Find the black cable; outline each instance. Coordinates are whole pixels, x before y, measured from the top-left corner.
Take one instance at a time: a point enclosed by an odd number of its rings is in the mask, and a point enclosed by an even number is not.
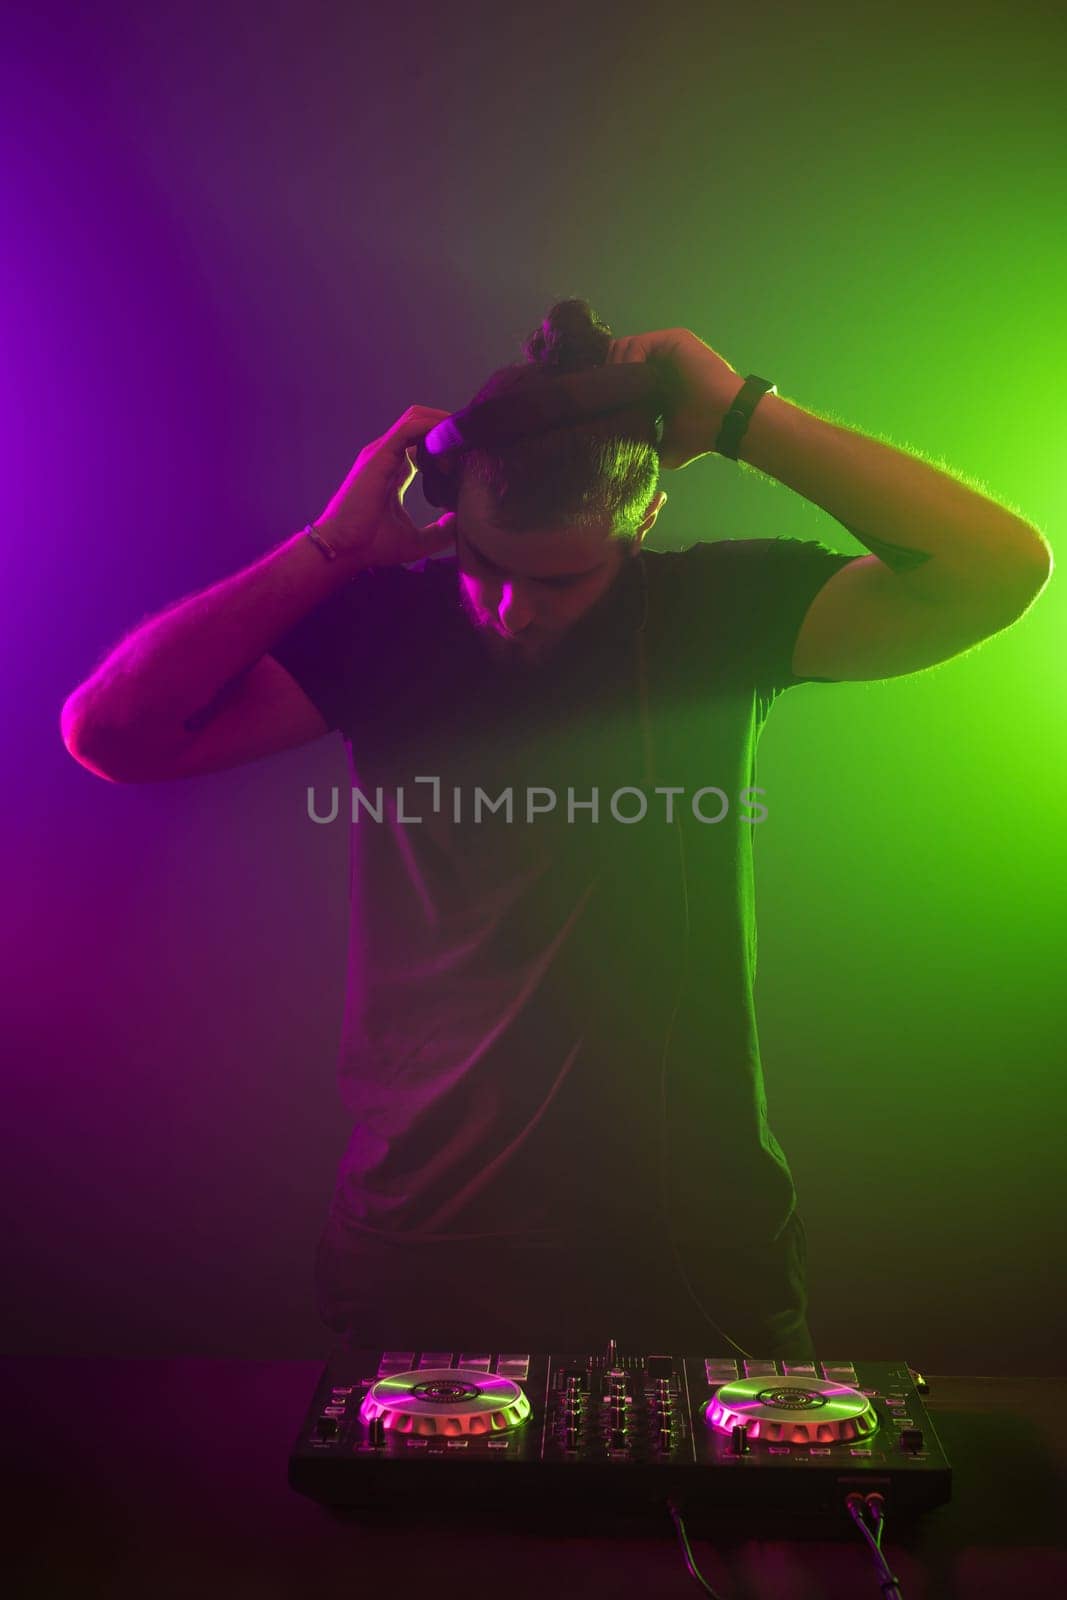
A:
[[[667,1508],[674,1524],[681,1546],[686,1567],[689,1573],[703,1590],[715,1600],[723,1599],[711,1586],[700,1572],[693,1557],[682,1517],[674,1501],[667,1499]]]
[[[900,1581],[892,1572],[881,1550],[881,1542],[885,1522],[884,1497],[876,1492],[864,1497],[855,1491],[846,1498],[845,1506],[851,1518],[860,1531],[874,1558],[879,1574],[881,1591],[886,1600],[902,1600]],[[668,1499],[666,1504],[679,1540],[687,1570],[703,1591],[715,1600],[723,1600],[703,1576],[696,1564],[682,1517],[677,1505],[673,1499]],[[865,1511],[869,1511],[874,1527],[873,1533],[866,1520]]]
[[[881,1550],[881,1537],[885,1519],[883,1498],[879,1495],[869,1495],[865,1504],[864,1497],[856,1491],[846,1497],[845,1505],[847,1512],[861,1533],[873,1556],[879,1573],[881,1591],[887,1600],[902,1600],[899,1580],[892,1572]],[[872,1533],[864,1514],[869,1504],[877,1533]]]

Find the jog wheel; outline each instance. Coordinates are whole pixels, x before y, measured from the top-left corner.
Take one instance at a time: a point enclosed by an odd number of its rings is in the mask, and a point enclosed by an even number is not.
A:
[[[531,1414],[530,1402],[520,1386],[507,1378],[465,1368],[438,1368],[393,1374],[374,1383],[361,1403],[360,1416],[365,1425],[380,1418],[385,1431],[423,1436],[472,1436],[499,1432],[521,1425]]]
[[[770,1379],[762,1376],[725,1383],[705,1407],[705,1419],[717,1431],[730,1434],[735,1427],[744,1426],[748,1439],[780,1444],[817,1445],[849,1442],[872,1435],[879,1425],[877,1414],[867,1397],[854,1388],[828,1381],[799,1376]]]

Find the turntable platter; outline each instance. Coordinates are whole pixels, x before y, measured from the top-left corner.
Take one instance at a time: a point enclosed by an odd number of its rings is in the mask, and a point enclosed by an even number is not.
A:
[[[776,1378],[756,1377],[729,1382],[720,1387],[705,1409],[705,1419],[715,1430],[729,1434],[737,1426],[745,1426],[748,1438],[778,1444],[824,1445],[861,1439],[877,1431],[878,1417],[868,1397],[856,1389],[834,1382],[801,1376]]]
[[[523,1388],[508,1378],[462,1367],[443,1367],[397,1373],[381,1379],[370,1387],[360,1407],[360,1419],[367,1424],[380,1418],[385,1430],[400,1434],[455,1437],[495,1433],[518,1426],[528,1418],[532,1409]]]

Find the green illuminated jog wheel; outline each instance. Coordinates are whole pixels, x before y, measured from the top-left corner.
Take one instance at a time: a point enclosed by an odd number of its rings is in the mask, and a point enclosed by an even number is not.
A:
[[[496,1433],[521,1425],[531,1414],[530,1402],[521,1387],[507,1378],[465,1368],[436,1368],[395,1374],[374,1383],[360,1405],[360,1420],[367,1424],[380,1418],[385,1430],[401,1434],[454,1437]]]
[[[735,1426],[745,1426],[748,1439],[778,1444],[819,1445],[855,1441],[869,1436],[879,1427],[877,1414],[867,1397],[857,1390],[838,1383],[800,1376],[778,1378],[756,1377],[725,1383],[705,1407],[705,1420],[718,1431],[729,1434]]]

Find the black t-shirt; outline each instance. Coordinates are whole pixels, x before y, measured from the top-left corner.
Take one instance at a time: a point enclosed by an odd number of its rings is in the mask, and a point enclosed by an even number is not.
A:
[[[753,999],[756,947],[752,844],[771,799],[755,789],[757,739],[776,695],[804,680],[791,672],[792,650],[811,599],[851,559],[810,540],[762,539],[699,543],[684,551],[641,551],[546,664],[529,674],[492,659],[461,607],[455,557],[362,572],[302,620],[271,649],[348,745],[352,790],[337,797],[352,847],[348,981],[339,1068],[342,1098],[355,1123],[339,1169],[333,1209],[352,1228],[399,1241],[495,1237],[547,1244],[657,1235],[665,1202],[676,1239],[758,1244],[778,1234],[796,1199],[787,1162],[768,1125]],[[329,795],[317,794],[318,815],[329,815]]]

